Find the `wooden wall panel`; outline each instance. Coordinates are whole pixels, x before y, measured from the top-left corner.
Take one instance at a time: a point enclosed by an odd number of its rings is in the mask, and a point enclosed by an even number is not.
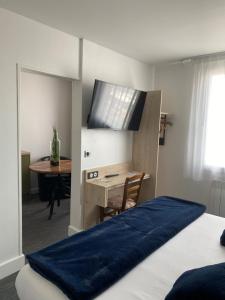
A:
[[[157,180],[158,157],[159,143],[160,118],[161,106],[161,91],[152,91],[148,92],[139,131],[134,133],[133,144],[133,153],[132,157],[133,165],[133,169],[139,171],[143,171],[150,174],[151,179],[143,185],[143,190],[141,196],[141,201],[154,198],[156,194]]]

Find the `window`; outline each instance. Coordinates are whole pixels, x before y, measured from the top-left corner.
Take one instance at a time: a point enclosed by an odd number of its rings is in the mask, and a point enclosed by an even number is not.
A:
[[[198,59],[193,62],[194,72],[191,106],[189,125],[189,132],[187,150],[186,171],[188,172],[185,174],[195,180],[209,179],[212,180],[220,180],[225,181],[225,57],[213,57]]]
[[[225,75],[213,75],[210,80],[209,93],[208,107],[207,112],[206,133],[205,148],[204,163],[206,167],[210,167],[225,168]]]

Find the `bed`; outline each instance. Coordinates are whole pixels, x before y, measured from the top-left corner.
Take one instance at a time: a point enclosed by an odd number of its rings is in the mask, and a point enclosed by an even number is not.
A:
[[[225,248],[221,246],[219,242],[221,234],[225,227],[225,219],[205,213],[197,219],[149,256],[134,268],[120,280],[96,298],[98,300],[122,300],[126,299],[133,300],[163,300],[170,290],[176,279],[186,270],[216,263],[224,262],[225,254]],[[48,300],[52,299],[57,300],[68,300],[68,298],[53,284],[34,271],[28,264],[20,272],[16,280],[16,288],[20,300]]]

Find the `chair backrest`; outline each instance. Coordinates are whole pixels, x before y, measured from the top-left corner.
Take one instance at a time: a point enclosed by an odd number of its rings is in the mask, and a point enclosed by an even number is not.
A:
[[[131,177],[127,177],[125,181],[123,199],[122,206],[122,210],[125,210],[127,200],[130,199],[131,199],[137,203],[139,199],[140,192],[144,176],[145,176],[145,173],[140,173],[142,174],[138,174]]]

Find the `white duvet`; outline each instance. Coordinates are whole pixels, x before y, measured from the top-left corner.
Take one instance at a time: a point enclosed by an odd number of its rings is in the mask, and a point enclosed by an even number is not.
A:
[[[225,228],[225,219],[204,213],[203,215],[148,257],[119,281],[106,291],[96,298],[96,300],[163,300],[171,288],[176,279],[186,270],[212,264],[223,262],[225,261],[225,247],[220,246],[219,240],[222,233]],[[16,280],[16,287],[20,300],[69,300],[58,288],[31,269],[27,264],[20,272]]]

